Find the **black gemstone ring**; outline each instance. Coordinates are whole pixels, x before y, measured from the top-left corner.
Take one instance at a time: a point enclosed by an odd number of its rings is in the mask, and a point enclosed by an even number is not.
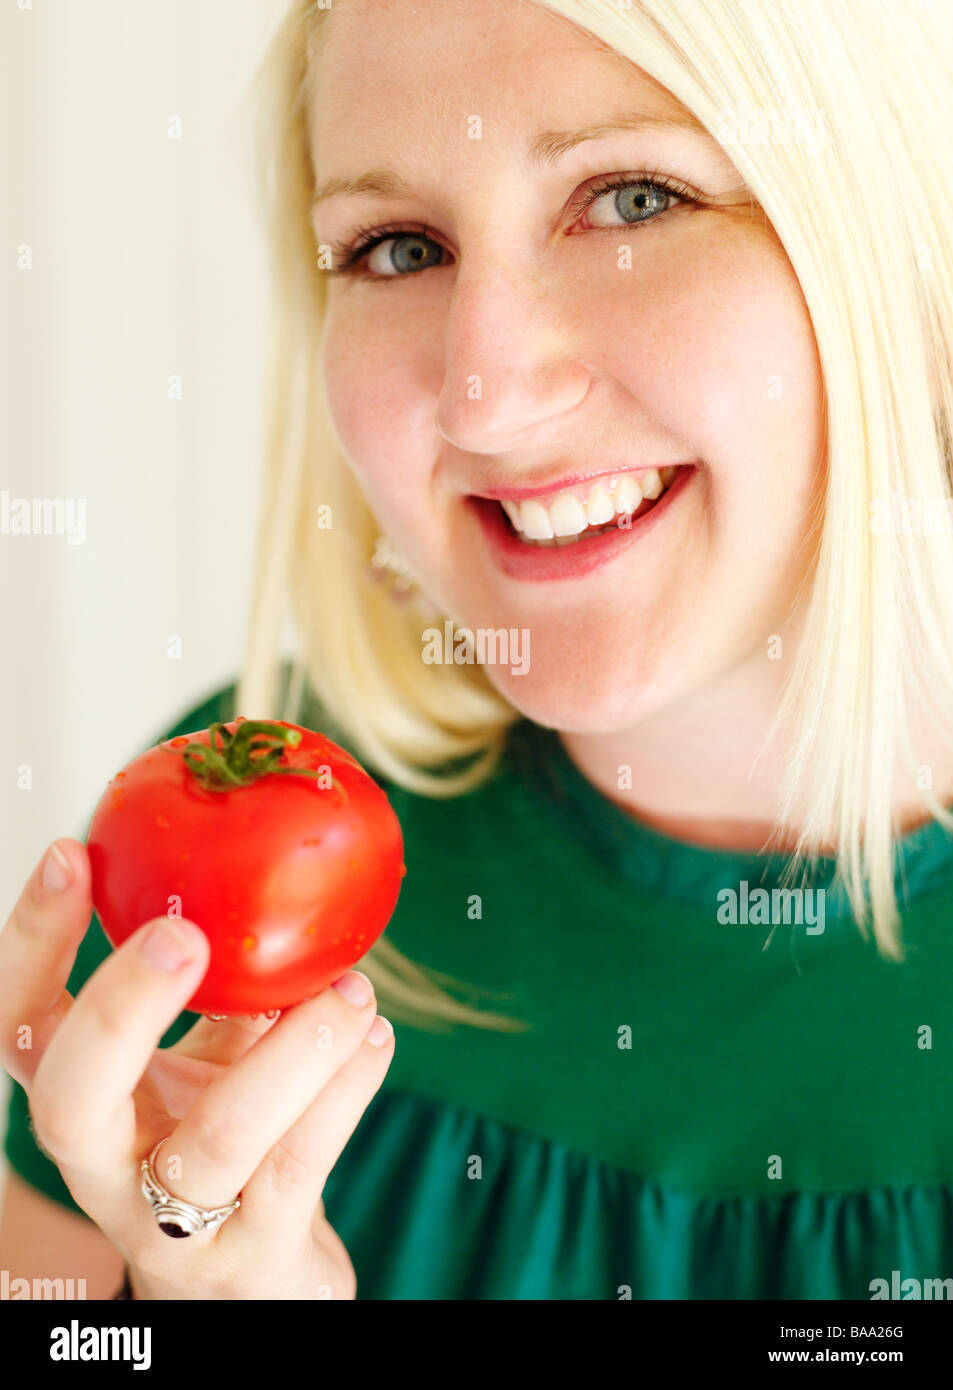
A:
[[[150,1203],[160,1231],[173,1238],[184,1238],[203,1230],[216,1230],[241,1204],[240,1196],[228,1205],[213,1209],[203,1208],[171,1194],[160,1182],[155,1171],[155,1162],[161,1145],[167,1141],[168,1136],[155,1146],[148,1158],[142,1160],[140,1167],[142,1192]]]

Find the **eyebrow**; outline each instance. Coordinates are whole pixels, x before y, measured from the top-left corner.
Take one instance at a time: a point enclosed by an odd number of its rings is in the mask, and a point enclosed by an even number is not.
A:
[[[545,130],[535,135],[528,148],[528,162],[533,169],[551,166],[577,145],[624,130],[659,129],[679,129],[711,139],[710,132],[689,113],[683,116],[669,117],[644,115],[616,118],[606,123],[594,125],[575,130]],[[339,194],[364,194],[384,197],[410,195],[413,191],[409,183],[393,171],[378,166],[355,176],[335,177],[325,180],[317,187],[312,203],[312,209],[322,202]]]

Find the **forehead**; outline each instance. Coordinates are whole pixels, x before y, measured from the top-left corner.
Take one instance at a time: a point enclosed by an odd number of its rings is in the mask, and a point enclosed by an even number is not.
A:
[[[413,134],[425,151],[430,141],[467,137],[467,119],[477,115],[490,131],[534,125],[568,126],[597,118],[604,111],[629,104],[640,113],[663,118],[687,116],[685,108],[666,88],[589,33],[531,0],[336,0],[316,27],[309,73],[309,119],[316,158],[319,163],[335,148],[370,150],[389,131],[403,143]]]

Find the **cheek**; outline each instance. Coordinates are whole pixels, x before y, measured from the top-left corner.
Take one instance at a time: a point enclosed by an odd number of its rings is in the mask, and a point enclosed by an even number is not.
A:
[[[629,392],[648,429],[667,442],[678,441],[687,458],[698,457],[711,468],[715,484],[727,487],[735,481],[757,491],[776,488],[779,471],[769,465],[784,458],[786,474],[811,475],[821,444],[820,376],[811,324],[797,279],[772,234],[755,227],[740,226],[729,218],[720,237],[710,224],[678,240],[671,251],[645,257],[646,274],[639,279],[637,260],[633,271],[616,273],[634,277],[630,294],[619,294],[617,276],[604,286],[597,314],[603,354],[607,344],[615,344],[614,355],[602,358],[606,368]]]
[[[369,491],[373,506],[382,501],[399,512],[401,499],[411,502],[416,491],[426,485],[432,448],[432,404],[429,417],[419,375],[419,340],[415,349],[414,338],[387,310],[375,314],[371,295],[342,309],[335,305],[333,288],[325,324],[321,365],[329,410],[335,433],[352,468]]]

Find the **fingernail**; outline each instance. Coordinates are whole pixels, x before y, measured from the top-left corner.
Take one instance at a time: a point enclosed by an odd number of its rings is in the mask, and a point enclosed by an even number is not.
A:
[[[367,1035],[366,1041],[377,1047],[383,1047],[393,1035],[394,1030],[390,1022],[386,1017],[378,1015],[375,1020]]]
[[[68,886],[72,878],[72,873],[68,859],[54,842],[49,848],[46,855],[42,875],[42,884],[45,890],[52,892],[61,892]]]
[[[351,971],[333,983],[333,987],[343,994],[346,999],[356,1007],[362,1007],[368,1003],[372,995],[372,987],[367,977],[361,971]]]
[[[160,919],[147,931],[140,944],[140,949],[144,958],[153,968],[166,973],[173,973],[193,958],[194,950],[192,939],[186,930],[182,930],[177,922],[170,919]]]

